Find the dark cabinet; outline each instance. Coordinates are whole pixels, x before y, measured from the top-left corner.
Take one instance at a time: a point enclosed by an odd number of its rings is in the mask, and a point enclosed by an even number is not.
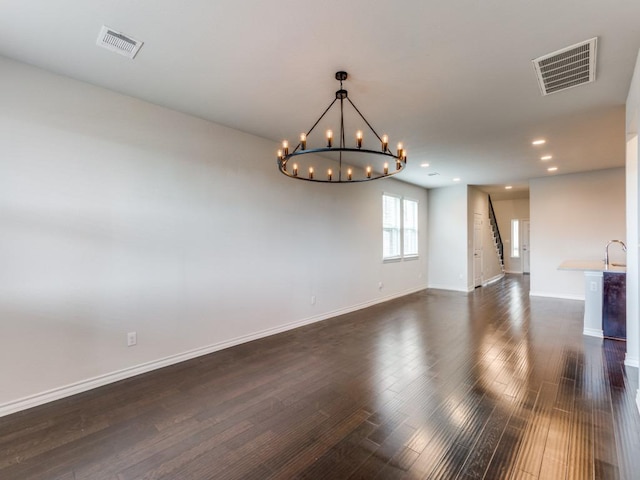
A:
[[[604,272],[603,277],[603,331],[604,337],[616,339],[626,340],[626,274],[622,273],[616,273]]]

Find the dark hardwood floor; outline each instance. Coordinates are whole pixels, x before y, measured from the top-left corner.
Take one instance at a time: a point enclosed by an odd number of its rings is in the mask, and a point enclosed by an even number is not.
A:
[[[528,276],[508,276],[501,281],[468,294],[428,290],[370,308],[226,350],[0,419],[0,478],[4,480],[157,479],[510,479],[640,479],[640,417],[636,408],[637,370],[623,366],[625,343],[582,336],[583,302],[528,297]]]

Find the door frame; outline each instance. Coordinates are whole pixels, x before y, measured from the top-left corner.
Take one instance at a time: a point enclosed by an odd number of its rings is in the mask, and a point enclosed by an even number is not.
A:
[[[473,245],[473,249],[472,253],[473,257],[473,287],[475,288],[483,285],[483,242],[484,228],[483,215],[480,213],[474,212],[474,224]],[[476,264],[476,258],[479,258],[479,265]],[[479,234],[476,234],[476,229],[478,229]]]
[[[520,221],[521,228],[521,232],[520,236],[521,240],[521,259],[522,265],[521,265],[523,274],[530,274],[530,219],[524,219]]]

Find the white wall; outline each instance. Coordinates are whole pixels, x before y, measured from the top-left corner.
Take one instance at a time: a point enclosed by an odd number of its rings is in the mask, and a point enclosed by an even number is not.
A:
[[[523,273],[522,262],[522,257],[511,257],[511,219],[518,219],[522,220],[530,218],[530,207],[528,198],[520,199],[494,200],[493,203],[495,213],[504,247],[504,259],[505,271],[509,273]]]
[[[482,280],[483,284],[499,278],[503,275],[499,255],[492,232],[489,216],[489,197],[487,193],[482,191],[476,187],[468,186],[468,237],[470,241],[467,255],[469,268],[468,271],[468,288],[472,289],[475,287],[473,278],[474,274],[474,217],[476,213],[480,214],[482,221]]]
[[[392,179],[353,185],[328,185],[289,180],[276,170],[275,143],[1,58],[0,91],[4,92],[0,112],[0,330],[0,415],[256,337],[426,288],[427,222],[427,191]],[[385,264],[381,263],[381,195],[383,191],[418,199],[420,207],[420,260]],[[126,347],[126,332],[137,331],[138,346]]]
[[[603,260],[605,244],[612,239],[625,239],[625,168],[617,168],[577,174],[560,175],[530,180],[531,262],[531,295],[584,299],[584,284],[582,272],[559,271],[558,267],[564,260]],[[614,245],[610,250],[610,261],[624,261],[626,257],[619,247]]]
[[[428,191],[428,248],[429,255],[428,268],[428,275],[429,287],[469,292],[468,265],[468,215],[467,188],[464,184],[459,186],[432,189]]]
[[[637,366],[640,361],[640,284],[639,280],[640,264],[640,229],[638,222],[640,207],[640,172],[638,166],[640,159],[640,152],[638,146],[638,137],[640,121],[640,51],[636,63],[626,103],[626,126],[627,148],[626,152],[627,220],[627,244],[628,248],[627,279],[627,352],[626,363]],[[640,411],[640,390],[637,392],[637,404]]]
[[[627,141],[626,180],[626,206],[628,214],[626,220],[627,236],[626,240],[627,246],[626,306],[627,314],[627,347],[625,363],[636,367],[640,367],[640,289],[638,285],[639,256],[638,247],[640,243],[640,232],[637,212],[639,200],[638,195],[638,137],[636,133]]]

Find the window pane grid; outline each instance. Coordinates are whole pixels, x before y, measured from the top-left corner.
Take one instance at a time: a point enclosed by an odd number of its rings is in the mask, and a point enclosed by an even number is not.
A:
[[[417,230],[413,229],[404,229],[404,256],[413,256],[418,255],[418,234]]]
[[[401,205],[400,198],[388,195],[383,195],[383,258],[396,258],[401,256],[400,230],[401,226],[401,220],[400,211]]]
[[[418,202],[413,200],[403,199],[398,196],[383,194],[383,259],[399,259],[407,257],[414,257],[418,255]]]
[[[403,249],[404,247],[403,256],[414,256],[418,254],[418,216],[417,212],[418,208],[418,204],[416,201],[404,199],[403,202],[403,236],[404,240]]]
[[[383,257],[386,258],[394,258],[400,256],[400,233],[398,229],[384,229],[383,235],[384,233],[383,250],[384,248]]]

